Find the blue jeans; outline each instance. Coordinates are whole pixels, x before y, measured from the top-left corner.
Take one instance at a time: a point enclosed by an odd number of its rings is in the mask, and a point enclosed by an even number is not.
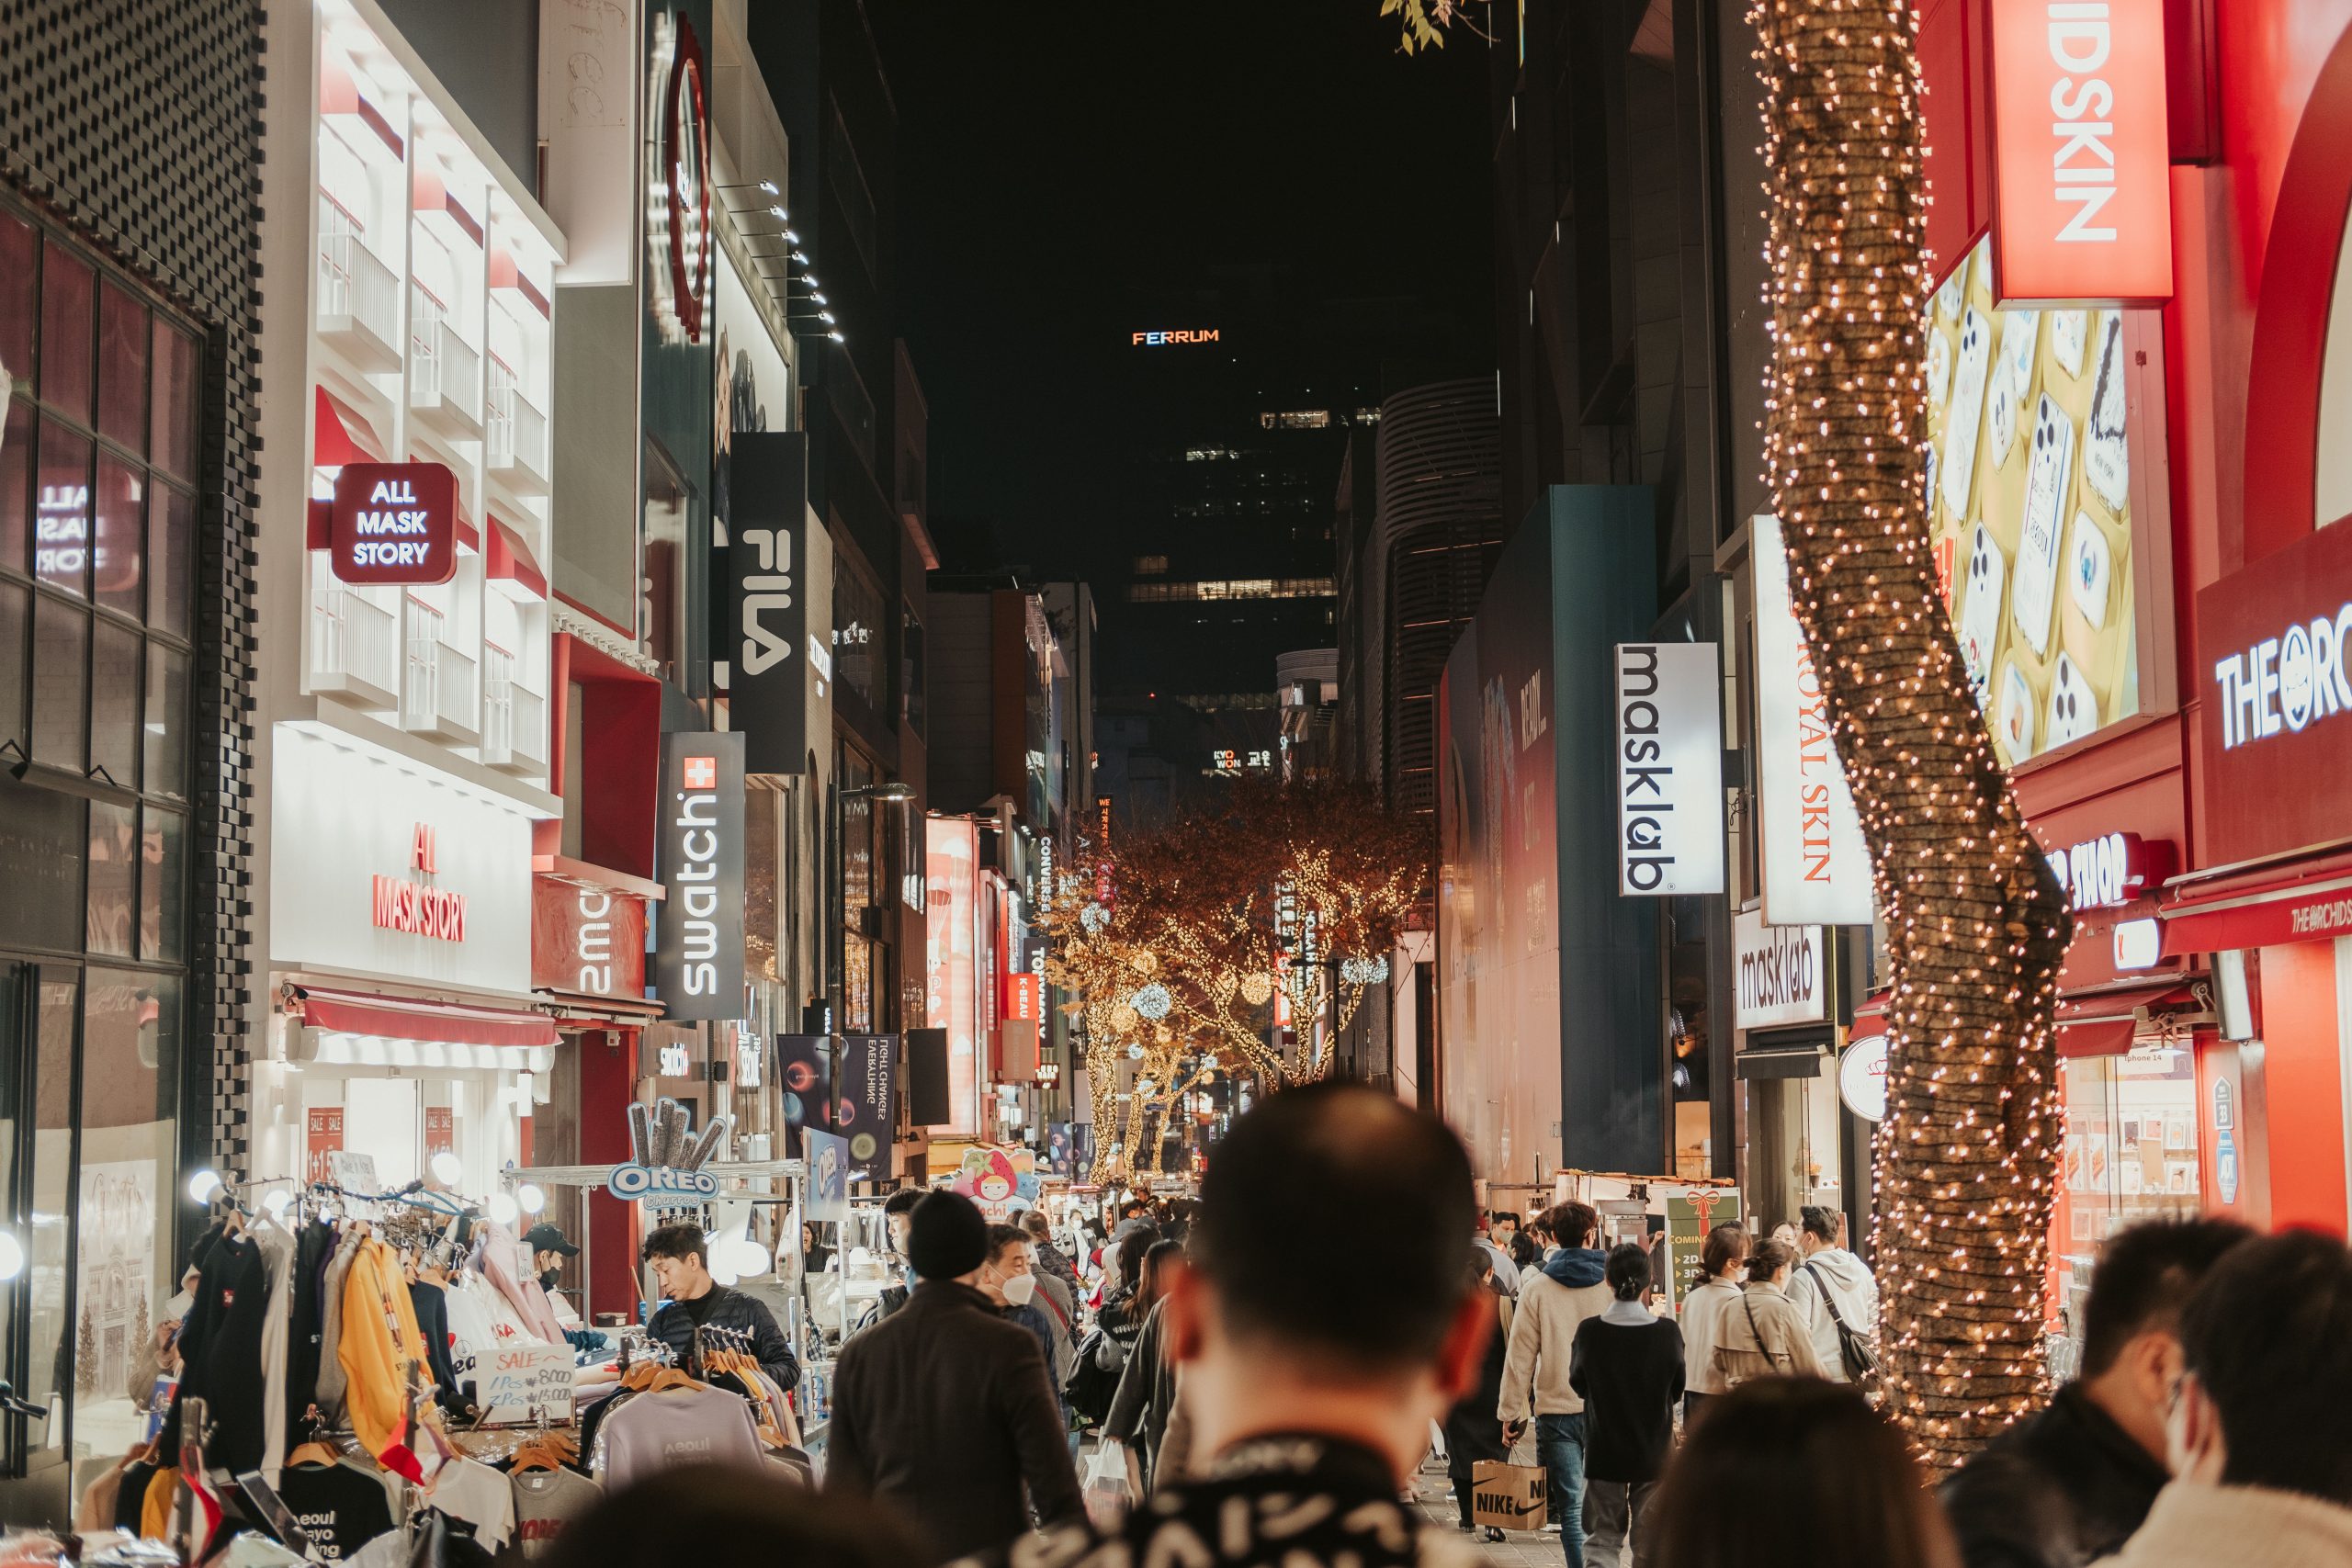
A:
[[[1583,1523],[1585,1485],[1586,1414],[1539,1415],[1536,1422],[1537,1453],[1549,1476],[1549,1506],[1551,1517],[1559,1523],[1567,1568],[1585,1568]]]

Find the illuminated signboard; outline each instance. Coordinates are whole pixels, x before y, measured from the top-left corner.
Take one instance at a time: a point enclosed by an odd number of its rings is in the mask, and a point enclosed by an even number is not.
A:
[[[646,227],[651,303],[665,342],[701,343],[712,294],[711,148],[703,50],[692,24],[684,15],[673,12],[657,17],[650,61],[649,118],[654,130],[646,137],[648,209]]]
[[[2001,300],[2159,300],[2172,292],[2164,0],[1994,0],[1990,12],[1993,51],[1996,276]]]
[[[468,900],[465,895],[411,879],[376,874],[372,877],[371,908],[373,923],[376,927],[456,942],[464,942]],[[438,873],[435,828],[421,822],[413,828],[410,869],[425,877]]]
[[[668,892],[657,914],[651,979],[654,993],[672,1021],[737,1019],[744,1012],[743,887],[745,875],[743,738],[740,733],[689,732],[663,735],[662,767],[661,878]]]
[[[335,479],[329,535],[330,567],[337,580],[353,584],[425,585],[448,582],[456,572],[458,503],[456,477],[446,466],[430,463],[345,465]]]
[[[1179,330],[1138,331],[1132,333],[1132,346],[1155,346],[1219,342],[1219,328]]]

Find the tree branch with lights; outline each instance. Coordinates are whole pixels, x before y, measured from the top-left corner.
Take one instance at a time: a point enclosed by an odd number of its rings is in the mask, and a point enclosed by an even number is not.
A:
[[[2052,1022],[2071,914],[1993,749],[1932,570],[1921,451],[1926,427],[1919,352],[1928,289],[1917,20],[1908,0],[1761,0],[1753,13],[1764,85],[1774,357],[1769,383],[1766,464],[1786,535],[1795,614],[1812,646],[1871,861],[1890,948],[1888,1110],[1873,1145],[1883,1385],[1887,1408],[1933,1463],[1952,1464],[2039,1403],[2043,1390],[2042,1302],[2060,1128]]]

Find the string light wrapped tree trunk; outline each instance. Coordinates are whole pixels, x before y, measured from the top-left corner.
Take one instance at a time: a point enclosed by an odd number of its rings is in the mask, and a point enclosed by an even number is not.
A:
[[[1909,0],[1762,0],[1754,13],[1764,83],[1775,345],[1765,453],[1788,544],[1795,612],[1812,644],[1874,869],[1890,951],[1888,1111],[1875,1140],[1876,1253],[1886,1406],[1930,1461],[1948,1467],[2037,1404],[2045,1382],[2041,1327],[2059,1127],[2052,1018],[2071,917],[1991,745],[1931,565],[1921,447],[1926,423],[1919,358],[1928,284],[1916,20]]]

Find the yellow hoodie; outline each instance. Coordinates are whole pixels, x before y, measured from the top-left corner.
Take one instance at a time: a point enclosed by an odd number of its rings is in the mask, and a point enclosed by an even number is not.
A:
[[[422,1480],[421,1465],[408,1440],[408,1367],[427,1365],[424,1340],[396,1252],[382,1241],[371,1237],[359,1245],[345,1279],[337,1358],[348,1379],[347,1409],[354,1432],[384,1466],[414,1481]]]

